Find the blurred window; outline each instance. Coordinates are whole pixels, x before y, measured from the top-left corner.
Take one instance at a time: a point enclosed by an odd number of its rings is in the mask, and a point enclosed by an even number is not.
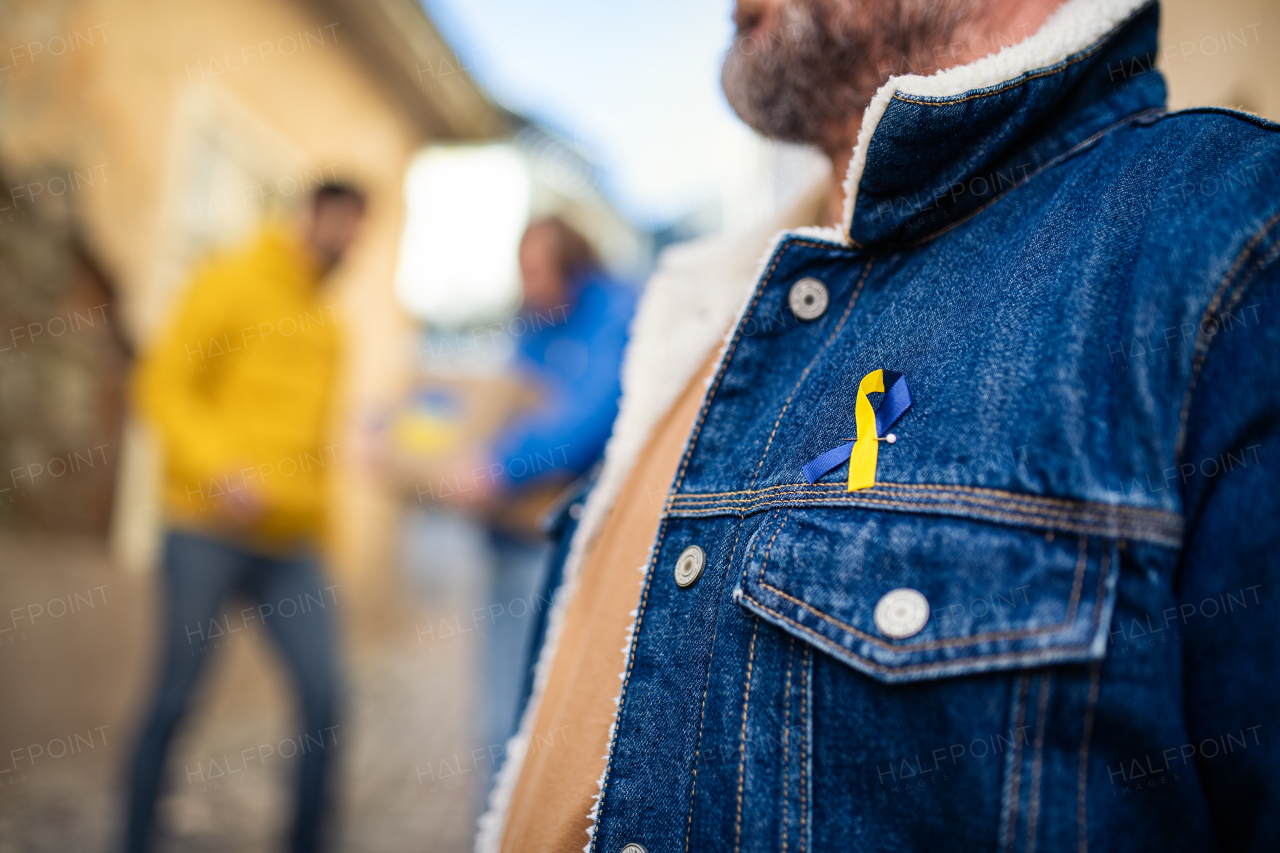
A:
[[[520,304],[517,256],[519,241],[530,215],[531,181],[525,157],[508,143],[466,146],[433,146],[423,149],[413,160],[405,178],[405,217],[394,289],[401,304],[415,317],[433,324],[456,327],[481,323],[508,315]]]

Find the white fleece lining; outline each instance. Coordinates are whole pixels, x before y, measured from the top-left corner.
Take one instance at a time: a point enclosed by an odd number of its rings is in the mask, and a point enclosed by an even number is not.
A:
[[[866,110],[845,180],[843,228],[797,227],[796,214],[827,194],[826,180],[766,229],[756,229],[736,239],[713,238],[667,249],[648,285],[632,324],[622,372],[623,399],[605,453],[604,468],[587,502],[564,565],[564,581],[549,610],[545,641],[536,667],[533,690],[516,735],[508,742],[505,762],[490,796],[488,811],[480,818],[475,853],[496,853],[500,849],[511,800],[523,766],[524,746],[528,742],[564,626],[565,612],[577,588],[583,559],[652,431],[703,362],[717,338],[720,342],[717,371],[772,255],[783,239],[796,235],[847,247],[859,182],[864,170],[869,142],[895,93],[933,97],[954,97],[1012,80],[1030,71],[1054,65],[1094,44],[1152,0],[1067,0],[1034,35],[991,56],[926,77],[913,74],[890,78],[878,91]],[[606,762],[590,812],[586,851],[590,851],[608,767]],[[638,611],[632,612],[620,678],[625,677]],[[616,727],[616,715],[605,748],[608,762]],[[756,262],[754,279],[743,265],[748,256]],[[620,706],[621,688],[614,704]]]
[[[878,90],[864,113],[858,139],[846,173],[843,222],[845,239],[850,235],[859,183],[865,168],[868,149],[879,123],[895,94],[942,98],[956,97],[1013,80],[1029,72],[1055,65],[1092,45],[1132,16],[1140,8],[1153,0],[1069,0],[1054,12],[1036,32],[1024,40],[969,64],[940,71],[929,76],[909,75],[890,77]]]

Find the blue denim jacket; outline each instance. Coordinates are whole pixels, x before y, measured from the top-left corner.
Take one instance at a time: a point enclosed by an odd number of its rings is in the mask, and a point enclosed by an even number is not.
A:
[[[1219,108],[1166,113],[1164,80],[1154,68],[1158,10],[1150,3],[1064,58],[955,95],[893,94],[868,139],[845,234],[785,234],[768,259],[727,346],[673,484],[645,578],[589,851],[709,851],[1280,851],[1280,259],[1280,127]],[[876,368],[903,374],[915,400],[879,447],[874,487],[849,492],[843,464],[810,485],[801,472],[808,461],[854,437],[859,381]],[[875,612],[890,591],[912,589],[927,602],[907,637]],[[818,279],[829,297],[825,311],[791,310],[789,297],[800,279]],[[677,561],[696,544],[706,565],[692,586],[676,583]]]

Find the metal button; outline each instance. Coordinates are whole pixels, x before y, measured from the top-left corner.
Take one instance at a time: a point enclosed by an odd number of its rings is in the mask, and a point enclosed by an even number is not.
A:
[[[698,546],[692,545],[683,550],[677,561],[674,572],[676,583],[682,588],[690,587],[699,579],[705,567],[706,560],[704,551]]]
[[[886,593],[878,602],[874,611],[874,622],[880,633],[892,639],[904,639],[915,635],[923,629],[929,618],[929,605],[927,600],[919,591],[909,588],[899,588]]]
[[[794,315],[799,319],[805,321],[815,320],[824,314],[829,304],[829,294],[825,285],[820,281],[814,278],[803,278],[793,284],[789,292],[788,303]]]
[[[621,849],[620,853],[647,853],[646,847],[638,843],[633,842],[627,844]]]

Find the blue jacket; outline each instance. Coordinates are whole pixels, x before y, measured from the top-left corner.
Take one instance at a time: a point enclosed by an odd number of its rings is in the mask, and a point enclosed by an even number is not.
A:
[[[589,850],[706,851],[1280,851],[1280,207],[1280,127],[1249,115],[1216,108],[1169,112],[1155,58],[1158,7],[1124,0],[1074,0],[1036,36],[998,56],[932,78],[892,79],[869,109],[849,178],[854,191],[843,229],[782,234],[748,296],[689,439],[645,572]],[[805,464],[855,437],[876,449],[872,487],[850,491],[848,463],[808,481]],[[893,425],[858,417],[888,398],[863,379],[878,370],[904,377],[913,402]],[[592,495],[578,525],[598,524],[613,496]]]
[[[503,465],[506,483],[515,486],[556,474],[574,476],[583,473],[600,455],[617,412],[621,358],[635,304],[635,292],[597,272],[574,284],[577,296],[571,306],[521,317],[528,329],[518,339],[515,369],[539,391],[540,399],[536,407],[504,428],[492,443],[497,462]]]

